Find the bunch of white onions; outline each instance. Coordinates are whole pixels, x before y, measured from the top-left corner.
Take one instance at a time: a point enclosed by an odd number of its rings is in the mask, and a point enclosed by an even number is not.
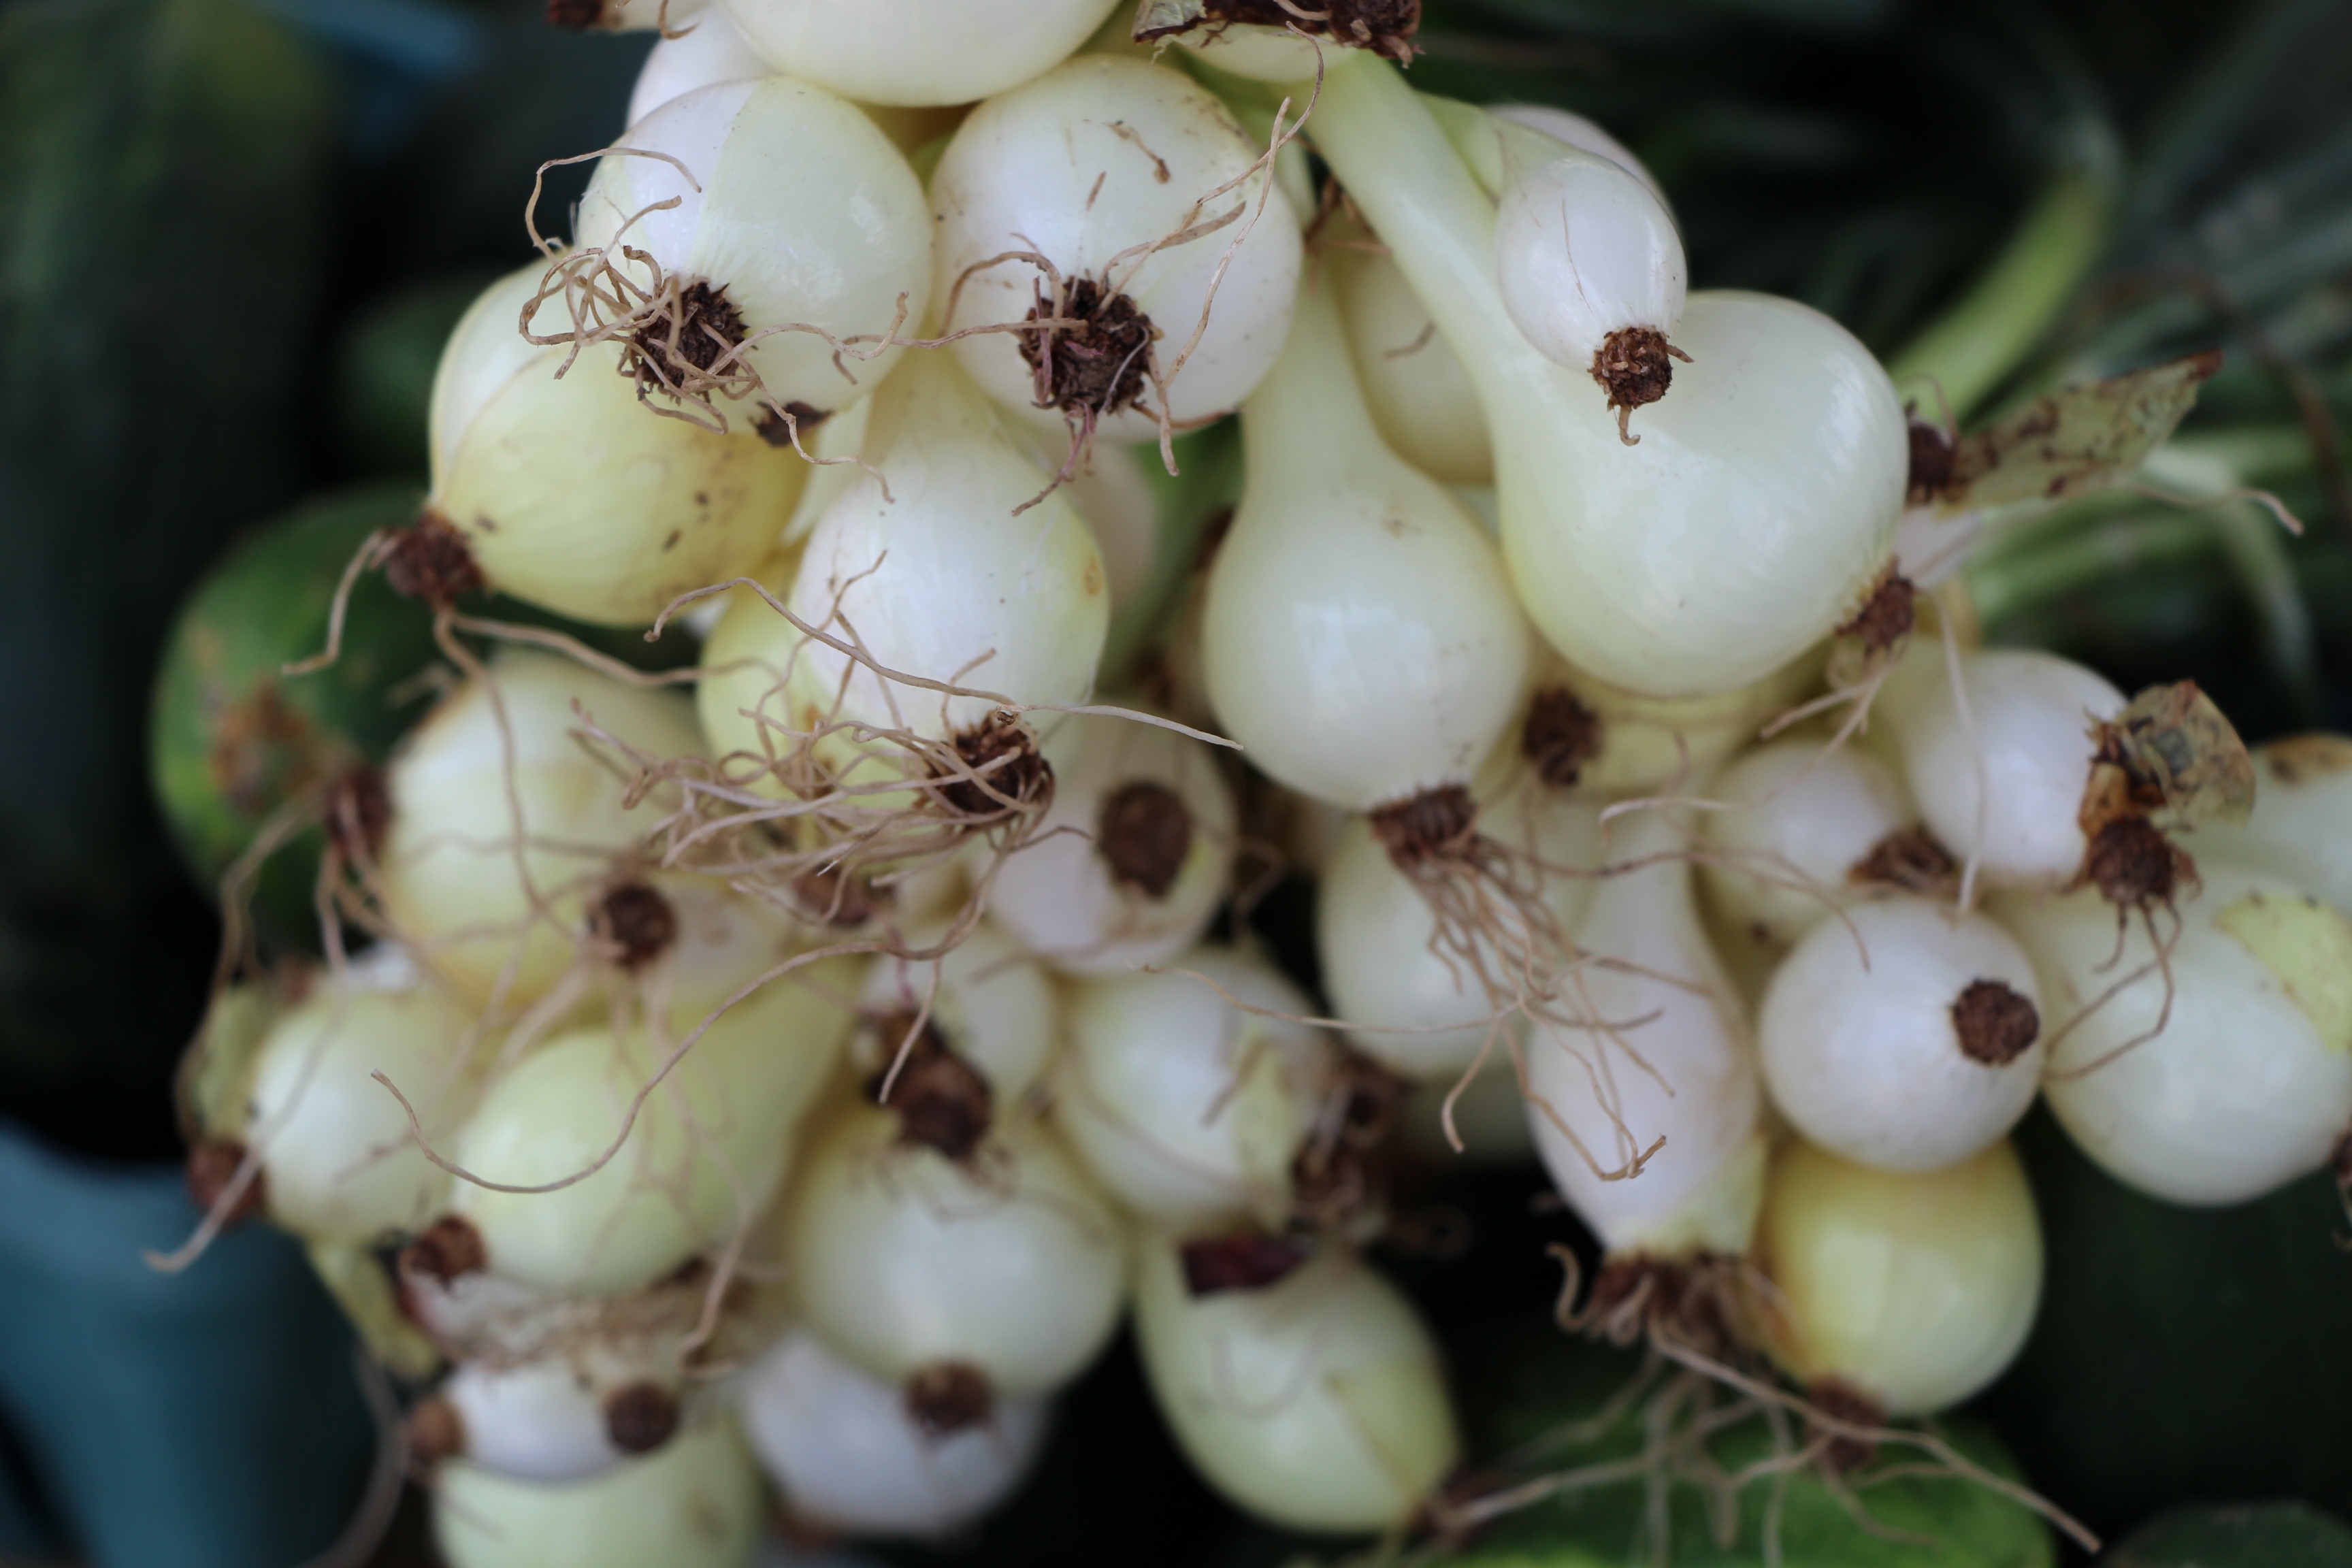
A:
[[[2178,1203],[2241,1202],[2326,1163],[2352,1125],[2352,742],[2306,739],[2272,751],[2252,818],[2184,837],[2124,693],[2053,657],[1883,638],[1876,719],[1864,739],[1761,728],[1822,691],[1828,645],[1889,594],[1906,424],[1885,372],[1842,327],[1794,301],[1689,289],[1675,219],[1637,159],[1574,116],[1480,111],[1418,98],[1347,5],[1310,27],[1216,26],[1158,58],[1093,35],[1110,0],[721,0],[677,5],[566,247],[488,289],[449,342],[434,393],[431,514],[383,552],[445,618],[477,580],[575,618],[643,627],[706,590],[691,694],[554,645],[470,653],[393,763],[333,895],[376,943],[363,959],[223,996],[191,1082],[218,1192],[298,1233],[376,1346],[417,1380],[411,1447],[436,1468],[440,1542],[455,1567],[744,1563],[759,1534],[763,1482],[802,1524],[867,1536],[950,1536],[1009,1497],[1129,1310],[1151,1389],[1185,1454],[1234,1502],[1289,1528],[1370,1532],[1423,1519],[1462,1456],[1436,1342],[1361,1251],[1382,1226],[1392,1145],[1541,1163],[1605,1254],[1588,1312],[1614,1333],[1711,1325],[1849,1416],[1930,1415],[1985,1385],[2023,1342],[2041,1288],[2040,1233],[2008,1134],[2036,1097],[2116,1177]],[[1167,434],[1239,413],[1246,459],[1235,510],[1204,563],[1160,540]],[[1318,879],[1319,999],[1249,939],[1245,879],[1275,836]],[[1309,257],[1293,132],[1321,71],[1308,137],[1379,243]],[[1128,668],[1101,668],[1115,617],[1193,576],[1193,603]]]

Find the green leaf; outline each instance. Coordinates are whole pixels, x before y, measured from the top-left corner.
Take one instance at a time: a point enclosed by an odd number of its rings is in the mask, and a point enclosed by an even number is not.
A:
[[[2140,1529],[2100,1561],[2103,1568],[2352,1568],[2352,1529],[2336,1518],[2299,1502],[2277,1502],[2248,1506],[2190,1508],[2168,1513]]]
[[[1937,489],[1937,505],[1948,511],[2033,502],[2055,503],[2103,489],[2136,468],[2168,437],[2194,404],[2199,385],[2221,367],[2221,354],[2210,351],[2159,366],[2065,388],[2037,399],[2000,423],[1962,438],[1953,455],[1951,477]]]
[[[2048,1568],[2055,1560],[2051,1532],[2027,1507],[1966,1479],[1916,1473],[1920,1454],[1890,1447],[1845,1479],[1854,1508],[1840,1499],[1817,1469],[1790,1474],[1773,1530],[1783,1568]],[[1629,1568],[1661,1561],[1678,1568],[1759,1568],[1767,1560],[1769,1481],[1756,1481],[1738,1493],[1736,1519],[1711,1513],[1707,1496],[1693,1484],[1675,1484],[1670,1493],[1668,1556],[1654,1558],[1644,1484],[1634,1479],[1562,1492],[1499,1520],[1447,1561],[1469,1568]],[[1643,1413],[1638,1402],[1597,1433],[1572,1429],[1593,1423],[1636,1371],[1637,1359],[1570,1342],[1548,1326],[1497,1348],[1479,1382],[1506,1391],[1489,1410],[1471,1415],[1482,1454],[1516,1453],[1505,1483],[1630,1459],[1643,1452]],[[1762,1418],[1751,1418],[1715,1437],[1707,1451],[1727,1471],[1772,1456],[1772,1437]],[[1958,1419],[1936,1424],[1941,1436],[1973,1461],[2007,1479],[2017,1479],[2017,1467],[1981,1426]]]

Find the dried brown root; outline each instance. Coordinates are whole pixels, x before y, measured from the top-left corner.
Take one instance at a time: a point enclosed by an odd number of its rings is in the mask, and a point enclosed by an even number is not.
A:
[[[656,1383],[639,1382],[612,1391],[602,1404],[606,1436],[615,1448],[625,1454],[641,1455],[654,1451],[666,1444],[677,1429],[681,1412],[677,1394]]]
[[[2031,1047],[2041,1033],[2041,1018],[2032,1002],[2000,981],[1979,978],[1965,986],[1949,1009],[1962,1055],[1989,1067],[2003,1067]]]
[[[1665,334],[1652,327],[1633,326],[1610,332],[1594,353],[1589,374],[1607,394],[1606,408],[1617,414],[1622,444],[1637,445],[1640,437],[1630,433],[1628,423],[1632,410],[1661,400],[1671,387],[1674,360],[1690,363],[1690,356],[1669,342]]]
[[[1128,782],[1106,795],[1098,810],[1094,842],[1117,884],[1131,888],[1151,900],[1164,899],[1172,888],[1192,851],[1194,829],[1192,817],[1181,795],[1161,783],[1147,779]]]
[[[459,598],[481,592],[487,582],[462,533],[441,513],[428,507],[410,528],[392,531],[383,548],[381,564],[386,582],[396,593],[444,611]]]
[[[1748,1358],[1752,1349],[1741,1292],[1746,1289],[1746,1267],[1740,1259],[1712,1254],[1664,1258],[1638,1253],[1605,1258],[1581,1307],[1575,1304],[1583,1272],[1572,1250],[1556,1244],[1549,1251],[1563,1265],[1563,1284],[1554,1314],[1562,1330],[1622,1347],[1668,1340],[1717,1357]]]
[[[1907,419],[1908,468],[1906,503],[1912,506],[1927,505],[1948,491],[1956,477],[1958,443],[1956,435],[1945,426],[1919,419],[1915,416]]]
[[[1948,899],[1958,889],[1958,862],[1925,826],[1916,825],[1889,832],[1847,871],[1846,880],[1853,885],[1882,887],[1933,899]]]
[[[1186,1240],[1178,1250],[1188,1295],[1195,1299],[1234,1291],[1248,1291],[1268,1288],[1289,1277],[1313,1256],[1313,1246],[1300,1237],[1245,1230],[1226,1235]]]
[[[907,1381],[903,1395],[907,1414],[929,1437],[936,1441],[991,1419],[995,1403],[992,1386],[984,1372],[967,1363],[950,1361],[929,1364],[917,1370]]]
[[[209,1140],[196,1143],[189,1152],[184,1169],[184,1181],[190,1199],[200,1212],[209,1214],[218,1208],[221,1226],[234,1226],[267,1210],[267,1179],[257,1168],[240,1184],[237,1180],[248,1163],[248,1150],[242,1144],[224,1140]]]
[[[444,1285],[485,1268],[488,1260],[483,1237],[471,1223],[457,1215],[444,1215],[411,1239],[399,1252],[396,1268],[401,1276],[421,1276]]]
[[[450,1458],[463,1456],[467,1446],[463,1418],[446,1399],[435,1395],[417,1402],[408,1413],[405,1425],[405,1443],[412,1463],[426,1472]]]
[[[1294,1225],[1312,1231],[1348,1235],[1383,1222],[1397,1157],[1393,1134],[1412,1085],[1360,1053],[1342,1048],[1333,1085],[1294,1156],[1290,1171]]]
[[[1836,637],[1857,642],[1866,657],[1885,656],[1907,638],[1916,626],[1917,588],[1890,562],[1853,615],[1836,628]]]
[[[886,1015],[873,1027],[893,1047],[889,1064],[868,1078],[865,1090],[869,1100],[892,1110],[899,1120],[898,1144],[929,1148],[958,1164],[968,1164],[977,1154],[992,1123],[993,1090],[983,1074],[949,1044],[934,1021],[919,1012]]]
[[[1349,47],[1364,48],[1403,66],[1419,51],[1414,40],[1421,19],[1421,0],[1323,0],[1314,7],[1291,0],[1196,0],[1184,7],[1182,19],[1160,24],[1150,18],[1139,20],[1132,35],[1137,43],[1155,43],[1190,33],[1200,42],[1215,38],[1233,26],[1257,26],[1282,28]]]
[[[607,950],[610,961],[625,971],[641,971],[675,945],[678,930],[677,911],[667,898],[648,883],[633,878],[612,886],[589,908],[588,923],[591,935]]]
[[[1602,719],[1565,686],[1553,686],[1536,692],[1522,727],[1520,749],[1544,783],[1557,789],[1574,787],[1584,767],[1600,755],[1604,742]]]

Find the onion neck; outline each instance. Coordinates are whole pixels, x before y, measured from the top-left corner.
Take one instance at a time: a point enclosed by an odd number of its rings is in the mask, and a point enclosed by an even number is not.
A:
[[[1278,475],[1285,489],[1302,484],[1360,486],[1367,476],[1398,461],[1384,445],[1357,377],[1329,279],[1311,277],[1302,281],[1289,331],[1279,357],[1246,403],[1242,416],[1246,468],[1253,489]]]

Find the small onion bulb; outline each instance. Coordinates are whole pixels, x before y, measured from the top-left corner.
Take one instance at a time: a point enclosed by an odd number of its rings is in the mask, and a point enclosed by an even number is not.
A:
[[[1756,748],[1728,766],[1707,786],[1711,798],[1727,803],[1730,808],[1704,815],[1700,826],[1717,855],[1702,864],[1703,879],[1718,915],[1767,943],[1787,946],[1841,910],[1887,890],[1877,876],[1930,872],[1939,848],[1921,835],[1906,794],[1894,772],[1879,758],[1851,744],[1825,752],[1819,739],[1787,739]],[[1874,853],[1888,862],[1878,868]]]
[[[1381,441],[1355,380],[1329,289],[1312,282],[1303,289],[1284,354],[1244,414],[1248,479],[1232,527],[1210,569],[1202,636],[1207,686],[1220,719],[1256,767],[1284,784],[1353,810],[1395,806],[1444,785],[1465,784],[1510,721],[1528,665],[1529,638],[1492,543],[1444,489],[1397,458]]]
[[[1495,1058],[1508,1060],[1492,1017],[1496,1004],[1468,966],[1440,952],[1437,921],[1420,888],[1400,868],[1360,817],[1344,827],[1319,879],[1316,927],[1324,982],[1337,1016],[1355,1026],[1349,1039],[1362,1052],[1408,1079],[1454,1080],[1495,1037]],[[1544,866],[1541,899],[1563,936],[1574,931],[1591,900],[1594,881],[1579,874],[1597,864],[1598,810],[1553,791],[1522,790],[1481,816],[1483,829],[1507,846],[1525,851]],[[1486,963],[1496,976],[1508,973],[1508,961],[1489,943]]]
[[[1391,255],[1335,248],[1324,257],[1338,290],[1358,379],[1381,436],[1396,455],[1439,481],[1454,486],[1490,486],[1494,477],[1493,454],[1483,411],[1466,371]]]
[[[633,126],[656,110],[693,90],[724,83],[760,79],[772,74],[770,67],[751,47],[722,9],[707,8],[689,26],[674,32],[665,31],[646,56],[631,93],[625,123]]]
[[[1758,1309],[1772,1354],[1792,1376],[1811,1386],[1830,1381],[1871,1399],[1889,1418],[1933,1414],[1965,1399],[1993,1381],[2020,1350],[2033,1321],[2042,1275],[2042,1240],[2025,1174],[2010,1145],[1999,1142],[1961,1164],[1924,1175],[1874,1171],[1797,1142],[1782,1150],[1773,1163],[1755,1251],[1771,1289]]]
[[[2352,921],[2278,878],[2208,858],[2199,865],[2202,885],[2179,891],[2178,940],[2161,913],[2154,922],[2169,947],[2161,970],[2145,921],[2130,921],[2118,941],[2118,912],[2089,889],[2063,897],[2008,894],[1994,908],[2036,957],[2053,1034],[2043,1089],[2052,1109],[2082,1150],[2122,1182],[2175,1204],[2218,1205],[2248,1201],[2322,1166],[2352,1126]]]
[[[722,437],[679,419],[649,418],[620,368],[620,351],[611,343],[587,346],[560,380],[568,348],[530,343],[517,332],[517,318],[547,269],[539,262],[488,286],[447,340],[436,370],[428,417],[433,479],[429,508],[461,535],[474,561],[493,585],[546,608],[597,624],[643,626],[681,593],[748,571],[771,548],[803,485],[806,468],[796,456],[751,440]],[[553,336],[568,321],[561,300],[550,300],[534,313],[533,331]]]
[[[1059,727],[1043,747],[1055,781],[1054,805],[997,869],[985,895],[990,914],[1027,949],[1069,974],[1106,974],[1160,963],[1196,942],[1226,891],[1237,829],[1237,806],[1208,745],[1152,724],[1088,717]]]
[[[1126,1246],[1120,1223],[1097,1189],[1041,1124],[1025,1117],[1002,1116],[968,1166],[901,1139],[899,1119],[879,1108],[855,1106],[837,1112],[795,1178],[785,1210],[786,1258],[806,1321],[835,1349],[875,1376],[900,1383],[941,1363],[960,1363],[979,1373],[995,1396],[1038,1394],[1067,1381],[1091,1362],[1114,1330],[1125,1293]]]
[[[984,1076],[995,1108],[1013,1106],[1042,1078],[1055,1056],[1062,1030],[1058,997],[1043,968],[996,926],[982,922],[940,959],[910,960],[887,952],[876,957],[858,998],[861,1008],[874,1022],[860,1029],[852,1047],[852,1064],[863,1075],[885,1070],[898,1051],[915,1015],[928,1006],[929,1024],[943,1037],[948,1047]],[[910,951],[928,951],[948,935],[948,925],[929,923],[905,934],[899,944]]]
[[[857,400],[885,372],[898,349],[858,363],[854,377],[836,361],[836,341],[916,328],[929,305],[930,228],[920,185],[898,148],[856,106],[808,81],[772,77],[703,87],[664,104],[628,129],[629,156],[616,152],[600,161],[579,208],[576,243],[648,289],[659,272],[688,289],[695,279],[722,293],[734,320],[697,313],[680,323],[681,342],[699,331],[744,342],[770,329],[811,325],[822,331],[780,331],[743,348],[733,367],[757,373],[769,413],[796,405],[821,416]],[[650,261],[624,257],[624,247],[644,252]],[[724,352],[704,340],[693,351]]]
[[[1808,1141],[1846,1159],[1877,1169],[1910,1173],[1941,1170],[1971,1157],[2004,1136],[2032,1103],[2047,1045],[2032,962],[2009,933],[1981,915],[1961,915],[1917,899],[1855,907],[1842,920],[1820,921],[1785,960],[1770,982],[1759,1017],[1757,1048],[1772,1101]]]
[[[481,1086],[460,1054],[472,1020],[445,990],[412,973],[385,974],[379,965],[352,970],[343,984],[322,974],[301,1002],[277,1020],[257,1050],[247,1098],[247,1142],[259,1148],[269,1215],[309,1240],[365,1242],[421,1224],[440,1206],[450,1179],[426,1161],[411,1138],[406,1114],[372,1075],[380,1070],[408,1092],[429,1139],[461,1124]]]
[[[2210,853],[2285,878],[2348,913],[2352,913],[2352,739],[2331,734],[2308,734],[2273,741],[2253,749],[2259,784],[2250,817],[2242,825],[2220,820],[2200,824],[2187,842],[2200,857]]]
[[[697,1423],[655,1453],[614,1467],[585,1480],[552,1484],[509,1477],[461,1458],[442,1465],[435,1485],[433,1524],[436,1542],[451,1568],[746,1568],[763,1531],[764,1513],[758,1469],[732,1422],[721,1417]]]
[[[1318,1031],[1270,1015],[1307,1016],[1311,1004],[1264,961],[1204,947],[1176,960],[1177,973],[1107,975],[1077,982],[1070,990],[1071,1046],[1056,1081],[1055,1118],[1080,1158],[1114,1199],[1134,1214],[1168,1225],[1202,1226],[1249,1218],[1277,1226],[1290,1215],[1293,1162],[1332,1088],[1335,1063]]]
[[[1272,1286],[1192,1296],[1173,1240],[1154,1236],[1142,1243],[1135,1326],[1157,1405],[1194,1467],[1232,1501],[1286,1529],[1356,1532],[1402,1526],[1456,1462],[1459,1442],[1434,1342],[1400,1292],[1344,1249],[1332,1246]]]
[[[850,1019],[838,999],[855,981],[845,960],[829,960],[768,984],[717,1018],[643,1104],[617,1153],[593,1173],[551,1191],[513,1193],[457,1182],[452,1208],[479,1234],[489,1269],[529,1287],[577,1295],[617,1295],[649,1285],[751,1220],[791,1161],[795,1123],[831,1074]],[[554,1183],[588,1168],[619,1137],[628,1107],[679,1037],[665,1030],[659,1050],[641,1027],[618,1039],[609,1027],[589,1027],[548,1041],[494,1084],[457,1144],[458,1163],[485,1180],[516,1187]]]
[[[1050,1429],[1051,1404],[1036,1395],[998,1401],[985,1421],[941,1434],[926,1430],[910,1413],[903,1392],[837,1357],[806,1329],[793,1329],[749,1370],[736,1391],[737,1405],[746,1436],[796,1521],[861,1535],[938,1539],[965,1528],[1003,1502],[1026,1479]]]
[[[461,685],[411,733],[388,770],[393,812],[379,869],[391,923],[425,968],[473,999],[524,1005],[541,996],[583,950],[588,904],[593,893],[667,807],[668,791],[656,788],[632,806],[625,802],[630,766],[583,740],[573,703],[604,731],[657,758],[690,757],[703,748],[689,706],[675,693],[630,686],[552,654],[509,649],[489,666],[488,678]]]
[[[2079,816],[2093,769],[2095,721],[2111,720],[2126,706],[2122,693],[2095,672],[2051,654],[2021,650],[1985,650],[1960,655],[1958,680],[1967,700],[1964,712],[1944,671],[1906,671],[1908,688],[1889,712],[1910,790],[1929,829],[1957,856],[1976,860],[1987,883],[2053,887],[2070,880],[2083,865],[2086,845]]]
[[[1008,252],[1033,252],[1049,262],[1067,286],[1087,279],[1096,309],[1108,312],[1122,296],[1160,336],[1156,351],[1136,342],[1132,368],[1066,408],[1057,384],[1054,407],[1040,410],[1038,376],[1024,353],[1039,353],[1039,333],[988,332],[959,340],[950,352],[998,404],[1043,429],[1064,430],[1066,414],[1111,441],[1156,437],[1160,392],[1143,379],[1144,356],[1157,353],[1169,416],[1180,427],[1228,412],[1250,394],[1280,350],[1301,270],[1300,232],[1285,196],[1251,168],[1262,155],[1221,102],[1180,72],[1132,58],[1084,55],[973,110],[949,144],[929,185],[939,216],[937,290],[950,330],[1027,321],[1052,284],[1033,261],[980,265]],[[1241,215],[1212,233],[1146,249],[1238,208]],[[1180,373],[1174,362],[1208,311],[1206,329]]]

